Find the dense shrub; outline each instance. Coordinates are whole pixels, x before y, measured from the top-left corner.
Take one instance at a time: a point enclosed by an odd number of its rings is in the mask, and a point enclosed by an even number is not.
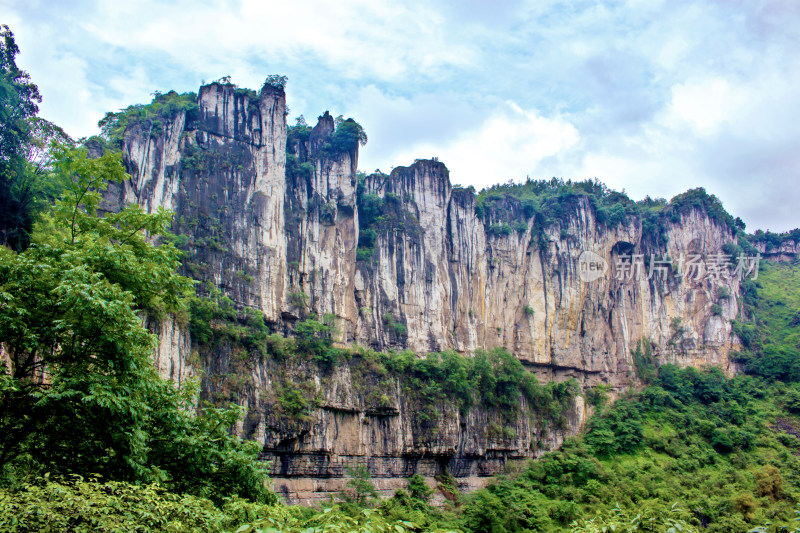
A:
[[[700,371],[664,365],[660,370],[657,383],[636,394],[622,398],[591,420],[584,436],[566,441],[561,449],[532,462],[515,476],[498,478],[488,488],[468,496],[460,522],[466,531],[597,531],[621,524],[623,517],[631,531],[652,531],[655,524],[680,524],[685,529],[722,533],[746,531],[768,519],[777,527],[790,524],[798,489],[796,477],[788,490],[786,476],[800,466],[800,459],[794,454],[798,443],[794,436],[769,426],[773,417],[780,415],[781,384],[770,385],[746,375],[727,380],[717,371]],[[793,432],[794,422],[784,427]]]
[[[366,144],[368,139],[366,133],[361,125],[351,118],[340,121],[337,125],[335,130],[326,143],[326,148],[331,152],[335,154],[342,153],[347,153],[355,151],[358,147]]]
[[[161,210],[149,215],[136,206],[98,217],[101,194],[108,182],[125,178],[119,155],[108,153],[92,160],[84,149],[58,148],[55,169],[63,175],[67,191],[40,223],[29,248],[18,254],[0,246],[0,337],[11,365],[0,364],[0,461],[5,479],[17,479],[43,472],[64,475],[101,475],[104,479],[145,483],[160,482],[172,490],[215,499],[236,494],[263,502],[272,499],[263,465],[256,461],[257,447],[229,434],[240,413],[211,407],[196,411],[197,388],[187,383],[179,388],[159,376],[151,361],[157,339],[143,327],[142,317],[184,312],[183,295],[192,285],[176,272],[179,254],[172,244],[159,243],[158,236],[165,231],[172,214]]]

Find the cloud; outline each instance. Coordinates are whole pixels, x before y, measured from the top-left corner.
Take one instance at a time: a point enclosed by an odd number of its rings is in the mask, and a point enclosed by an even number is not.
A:
[[[725,124],[730,124],[731,118],[735,116],[748,99],[744,91],[731,85],[727,80],[718,78],[703,79],[699,82],[691,82],[672,86],[672,98],[670,106],[666,109],[666,115],[662,120],[673,123],[673,127],[680,128],[681,123],[687,125],[696,136],[707,136],[718,133]]]
[[[440,144],[445,140],[451,141],[469,130],[475,130],[485,122],[488,104],[465,100],[459,95],[448,92],[424,93],[408,96],[387,93],[374,85],[369,85],[357,91],[343,113],[354,116],[364,127],[371,141],[361,150],[360,165],[363,169],[388,168],[409,163]]]
[[[170,3],[147,0],[134,3],[106,2],[56,3],[45,9],[40,5],[17,4],[10,21],[24,52],[21,59],[39,85],[47,101],[42,111],[77,135],[91,134],[102,112],[149,100],[153,90],[194,90],[203,78],[208,81],[230,74],[238,85],[259,87],[268,73],[285,73],[314,87],[324,77],[340,86],[353,79],[421,82],[443,75],[448,69],[471,64],[476,48],[464,39],[455,39],[455,29],[423,4],[404,6],[398,4],[348,0],[332,3],[265,3],[252,0],[199,2],[182,0]],[[87,89],[92,93],[91,101],[78,101],[82,118],[68,110],[62,100]]]
[[[426,158],[437,157],[449,167],[452,181],[465,185],[473,185],[480,188],[511,179],[517,181],[525,177],[525,169],[534,169],[540,161],[568,149],[578,142],[579,136],[575,127],[562,117],[544,117],[535,110],[527,110],[512,102],[507,102],[489,112],[487,118],[476,128],[463,131],[447,143],[419,142],[391,155],[405,166],[418,157]]]
[[[303,113],[309,120],[326,110],[360,120],[371,138],[362,153],[362,169],[409,164],[414,158],[437,156],[451,168],[453,180],[478,187],[510,179],[561,177],[576,179],[596,177],[635,196],[670,196],[699,185],[720,196],[733,214],[741,214],[750,226],[785,230],[800,224],[794,209],[800,194],[798,167],[800,128],[800,4],[775,0],[740,2],[654,1],[518,0],[501,5],[479,0],[441,2],[356,0],[268,3],[252,0],[179,0],[167,3],[150,0],[135,2],[0,0],[22,51],[19,61],[40,87],[44,99],[40,113],[75,135],[90,135],[103,112],[150,100],[153,90],[195,91],[200,82],[231,74],[238,85],[258,88],[267,73],[288,74],[287,98],[293,117]]]

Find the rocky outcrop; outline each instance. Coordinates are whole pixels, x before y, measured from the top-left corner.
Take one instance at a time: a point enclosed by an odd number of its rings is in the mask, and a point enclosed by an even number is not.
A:
[[[322,376],[314,366],[285,364],[279,370],[268,363],[258,374],[271,377],[271,383],[259,389],[258,398],[248,397],[249,412],[255,414],[243,432],[264,441],[262,458],[271,462],[272,477],[277,491],[293,502],[318,503],[339,492],[347,479],[347,469],[362,465],[368,468],[382,494],[389,495],[406,485],[406,478],[419,473],[433,485],[436,477],[446,472],[455,477],[461,490],[470,490],[485,485],[489,476],[502,471],[512,461],[538,456],[559,446],[567,436],[577,433],[585,421],[587,409],[581,396],[571,399],[557,424],[540,413],[522,397],[518,409],[511,415],[481,405],[464,411],[455,401],[445,400],[425,405],[397,379],[370,372],[368,363],[357,357]],[[300,415],[288,416],[281,402],[285,400],[285,387],[296,387],[315,400],[312,407]],[[375,404],[373,390],[380,390],[384,401]]]
[[[800,257],[800,241],[790,238],[782,239],[779,244],[775,245],[772,243],[762,240],[757,240],[759,235],[756,235],[756,240],[754,244],[755,248],[767,259],[775,261],[793,261]]]
[[[145,318],[145,325],[152,332],[158,336],[158,345],[154,355],[154,365],[162,377],[169,379],[179,385],[196,376],[195,370],[188,359],[191,353],[191,343],[187,329],[176,320],[174,316],[168,315],[157,320],[149,318]]]
[[[254,102],[247,93],[237,91],[234,86],[215,83],[201,88],[198,95],[199,117],[188,124],[185,112],[162,122],[161,130],[153,131],[152,125],[136,125],[126,132],[123,155],[131,179],[122,184],[109,187],[104,208],[117,209],[126,203],[137,203],[150,213],[164,207],[176,213],[175,232],[188,238],[184,245],[190,252],[185,265],[188,274],[218,286],[238,302],[261,309],[270,321],[279,321],[284,304],[287,273],[284,198],[286,192],[285,165],[286,138],[285,97],[283,90],[266,84]]]
[[[453,189],[444,163],[424,159],[387,175],[357,176],[357,145],[343,151],[331,145],[337,123],[326,112],[306,138],[287,143],[286,106],[282,89],[266,85],[257,97],[219,82],[200,88],[196,118],[182,113],[162,122],[159,130],[131,127],[126,134],[124,159],[132,179],[107,191],[106,209],[134,201],[150,212],[162,207],[175,211],[175,233],[186,252],[185,273],[219,288],[239,306],[259,309],[272,329],[287,333],[310,314],[334,320],[343,345],[359,344],[379,349],[409,349],[419,353],[451,349],[467,354],[477,349],[505,347],[543,380],[575,378],[586,387],[604,382],[620,390],[635,382],[634,352],[643,346],[659,362],[701,366],[711,364],[735,371],[727,353],[738,345],[729,323],[737,315],[740,276],[720,276],[713,267],[693,267],[692,257],[710,261],[736,234],[701,209],[691,209],[664,223],[662,240],[649,238],[636,216],[614,225],[602,224],[587,196],[565,197],[559,217],[542,224],[511,196],[487,208],[471,190]],[[348,374],[349,364],[337,369],[331,377],[300,369],[308,393],[321,399],[298,425],[284,423],[275,415],[281,370],[274,361],[246,366],[233,399],[249,407],[239,431],[262,441],[279,485],[292,497],[310,501],[338,488],[345,465],[367,464],[387,490],[396,488],[394,479],[417,472],[432,476],[448,469],[472,487],[479,478],[498,472],[508,459],[535,456],[580,429],[586,413],[581,398],[574,401],[565,427],[543,431],[524,404],[502,438],[488,431],[498,414],[477,408],[462,414],[455,406],[442,405],[435,436],[426,433],[396,382],[387,396],[391,409],[372,410]],[[158,364],[166,375],[185,379],[189,345],[185,334],[168,325],[162,327]],[[229,391],[222,376],[231,376],[234,353],[206,353],[204,388],[209,399]],[[380,211],[366,214],[365,200]],[[287,156],[295,169],[287,173]]]
[[[320,316],[331,314],[342,319],[347,336],[347,317],[358,316],[353,297],[356,265],[356,248],[359,233],[356,202],[357,184],[357,150],[334,153],[325,150],[325,142],[334,130],[334,119],[326,112],[312,131],[307,142],[295,143],[290,149],[299,162],[310,166],[310,172],[287,175],[287,192],[285,197],[287,262],[289,274],[286,283],[286,296],[283,307],[284,323],[288,325],[301,316],[313,311]]]

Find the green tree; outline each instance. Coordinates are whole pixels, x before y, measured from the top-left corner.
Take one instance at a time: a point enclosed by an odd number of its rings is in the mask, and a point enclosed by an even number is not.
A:
[[[13,34],[7,25],[1,25],[0,30],[0,243],[17,250],[24,249],[28,244],[33,223],[36,197],[31,177],[26,168],[25,147],[29,139],[31,130],[29,121],[38,111],[37,103],[41,101],[37,86],[32,83],[28,74],[17,67],[15,60],[19,50],[15,42]]]
[[[338,358],[338,350],[332,346],[333,341],[332,337],[333,333],[333,328],[328,325],[312,319],[308,319],[299,323],[295,330],[295,341],[298,352],[315,359],[324,369],[330,369],[335,365]]]
[[[367,143],[368,137],[363,127],[351,118],[345,120],[337,121],[336,128],[329,140],[330,150],[336,153],[344,153],[351,152],[357,149],[359,145],[363,146]]]
[[[408,492],[412,498],[427,502],[433,493],[433,490],[425,482],[424,478],[418,474],[413,474],[408,480]]]
[[[476,492],[470,499],[470,505],[465,508],[463,517],[464,527],[469,531],[490,531],[494,533],[505,533],[509,531],[508,526],[508,516],[507,507],[500,497],[487,490]]]
[[[354,504],[360,507],[366,507],[370,505],[372,500],[378,497],[378,493],[371,479],[371,476],[367,468],[363,465],[359,465],[355,467],[347,467],[346,469],[348,480],[345,485],[345,489],[342,491],[341,496],[344,501]]]
[[[109,153],[92,160],[84,149],[57,148],[54,168],[66,181],[67,189],[50,213],[42,216],[29,248],[20,253],[0,247],[0,333],[8,363],[0,365],[0,462],[6,471],[24,472],[32,467],[55,473],[99,474],[107,478],[138,482],[162,482],[179,491],[194,493],[220,501],[223,495],[236,494],[260,500],[270,499],[263,468],[255,462],[257,447],[227,434],[239,413],[208,408],[194,415],[196,387],[180,389],[158,376],[151,360],[157,339],[143,327],[141,316],[182,309],[181,295],[191,288],[191,281],[177,274],[179,251],[171,244],[154,244],[172,221],[169,211],[146,214],[136,205],[117,213],[97,216],[97,209],[107,182],[126,178],[119,156]]]

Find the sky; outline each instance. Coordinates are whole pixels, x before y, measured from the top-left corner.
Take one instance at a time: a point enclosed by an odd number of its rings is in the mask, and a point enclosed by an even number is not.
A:
[[[104,112],[151,101],[153,91],[196,91],[201,84],[229,75],[238,86],[259,89],[268,74],[286,75],[290,125],[302,114],[312,126],[325,110],[357,120],[365,128],[370,142],[361,150],[359,168],[368,172],[409,165],[417,158],[437,157],[449,167],[452,183],[480,188],[510,180],[561,178],[579,180],[595,178],[637,200],[647,196],[668,198],[700,185],[721,199],[728,211],[746,221],[749,230],[785,231],[800,226],[800,2],[794,0],[479,1],[338,0],[334,2],[246,0],[124,0],[0,0],[0,22],[9,25],[21,50],[17,62],[41,89],[40,115],[58,124],[74,137],[93,135]]]

